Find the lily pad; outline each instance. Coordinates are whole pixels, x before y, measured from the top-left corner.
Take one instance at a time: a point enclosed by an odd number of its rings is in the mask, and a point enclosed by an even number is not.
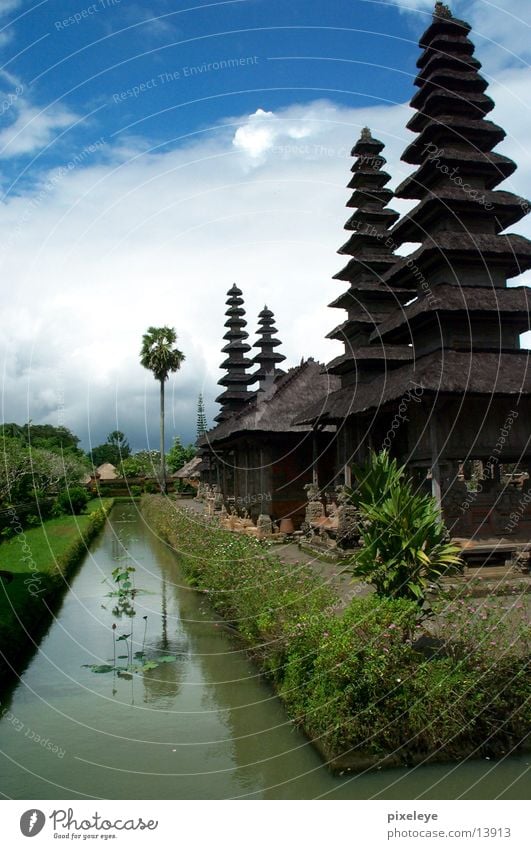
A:
[[[140,666],[140,671],[149,671],[149,670],[157,668],[159,665],[157,662],[153,661],[149,661],[146,663],[141,667]]]
[[[177,656],[171,655],[161,657],[157,658],[158,663],[167,663],[174,662],[177,660]]]
[[[95,665],[85,664],[83,668],[90,668],[93,672],[98,673],[107,673],[112,671],[116,668],[111,665]]]

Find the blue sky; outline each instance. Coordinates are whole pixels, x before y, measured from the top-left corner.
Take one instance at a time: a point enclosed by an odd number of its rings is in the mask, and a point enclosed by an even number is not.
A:
[[[0,113],[0,260],[7,297],[0,319],[3,341],[3,419],[63,422],[82,436],[84,444],[97,443],[116,425],[127,432],[134,447],[156,444],[156,387],[136,361],[141,335],[148,324],[174,324],[188,360],[170,385],[170,431],[192,437],[197,393],[203,390],[212,416],[220,353],[225,293],[235,280],[245,292],[251,334],[264,300],[274,311],[290,365],[311,354],[326,362],[338,352],[336,343],[323,339],[339,318],[327,305],[339,292],[331,277],[342,263],[335,253],[344,240],[350,147],[366,122],[385,143],[394,186],[411,170],[399,160],[412,135],[405,129],[420,35],[430,21],[432,1],[406,0],[402,3],[336,0],[237,0],[225,3],[109,0],[45,0],[37,3],[0,0]],[[527,196],[531,194],[531,157],[529,153],[530,4],[457,0],[452,9],[474,25],[474,40],[498,108],[493,116],[509,133],[499,150],[515,158],[520,167],[506,188]],[[527,221],[511,229],[529,235]]]

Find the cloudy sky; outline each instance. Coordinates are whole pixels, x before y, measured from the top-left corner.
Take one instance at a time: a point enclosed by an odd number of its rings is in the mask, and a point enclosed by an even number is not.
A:
[[[109,431],[119,426],[136,449],[157,444],[157,385],[137,363],[141,337],[148,325],[174,325],[187,360],[177,377],[170,379],[168,431],[193,438],[197,395],[203,390],[210,419],[214,415],[227,288],[235,281],[244,292],[251,336],[264,303],[274,310],[289,366],[310,355],[328,362],[342,347],[324,338],[342,315],[326,306],[345,286],[330,278],[343,264],[335,252],[344,241],[350,148],[366,123],[384,143],[394,186],[412,170],[399,157],[413,136],[405,129],[419,49],[417,41],[432,16],[433,0],[289,0],[236,0],[186,3],[181,0],[37,0],[0,0],[0,187],[0,260],[3,297],[0,318],[2,345],[2,420],[63,423],[81,436],[84,447],[101,442]],[[497,105],[492,117],[507,130],[507,139],[497,148],[520,164],[505,188],[531,197],[530,36],[531,7],[520,0],[455,0],[452,11],[473,23],[477,54]],[[524,220],[511,231],[531,235],[531,224]]]

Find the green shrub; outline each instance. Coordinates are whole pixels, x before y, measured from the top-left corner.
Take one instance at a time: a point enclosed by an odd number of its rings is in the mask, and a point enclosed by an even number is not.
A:
[[[137,485],[131,485],[129,490],[131,497],[136,498],[141,496],[143,491],[141,486]]]
[[[57,497],[56,502],[58,509],[61,513],[73,513],[75,516],[81,514],[86,507],[90,497],[86,489],[82,487],[72,487],[67,490],[62,491]]]
[[[354,467],[354,473],[359,484],[352,497],[362,516],[362,546],[353,556],[354,574],[372,584],[380,597],[407,598],[423,605],[428,587],[436,583],[443,572],[460,563],[457,546],[450,542],[436,502],[432,497],[414,492],[411,484],[405,477],[404,468],[399,468],[395,460],[390,460],[388,453],[384,451],[378,454],[373,452],[366,466]]]

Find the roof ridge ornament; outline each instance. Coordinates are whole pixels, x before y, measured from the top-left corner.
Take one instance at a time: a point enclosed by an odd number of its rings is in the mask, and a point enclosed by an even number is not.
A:
[[[434,17],[451,19],[453,17],[450,8],[447,4],[445,4],[440,0],[436,0],[434,12]]]
[[[361,131],[360,140],[365,142],[370,141],[374,140],[373,139],[371,131],[369,127],[365,126]]]

